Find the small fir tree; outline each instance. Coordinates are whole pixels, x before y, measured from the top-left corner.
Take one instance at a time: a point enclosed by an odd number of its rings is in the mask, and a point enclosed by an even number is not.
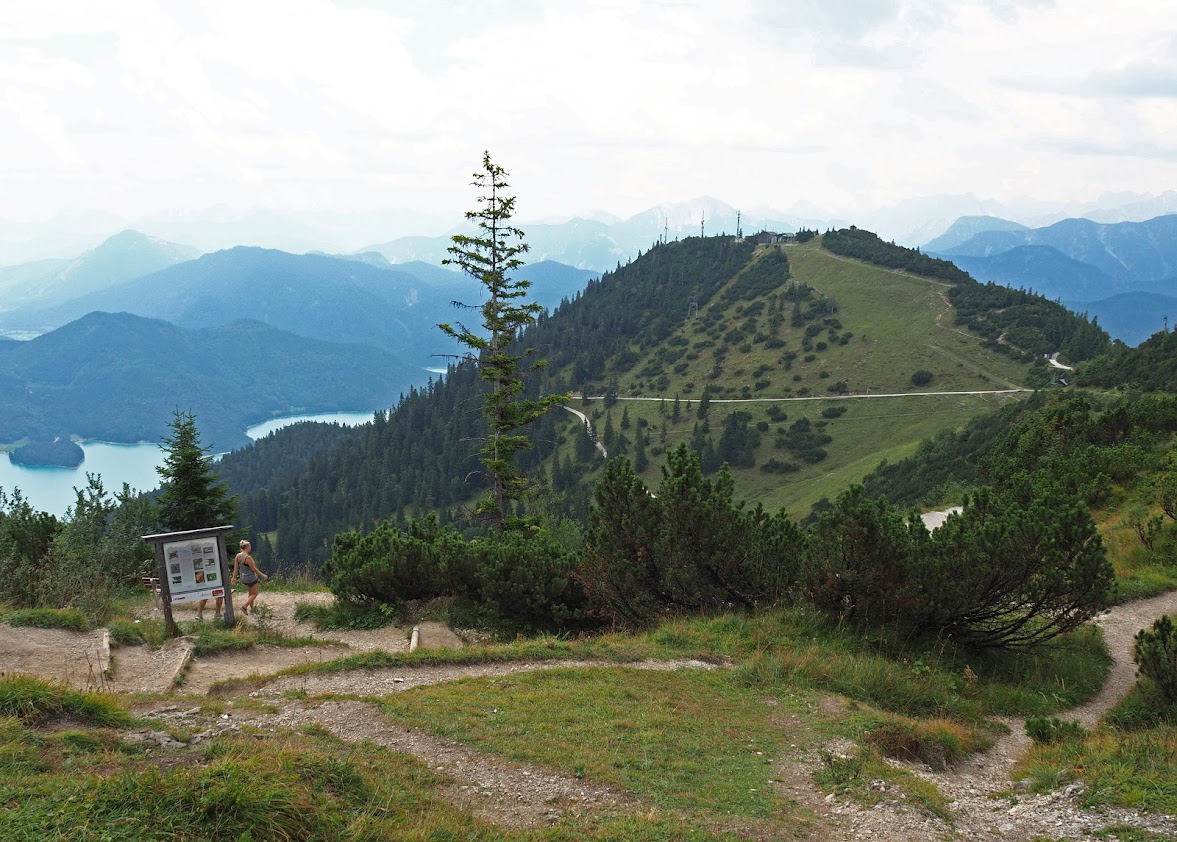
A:
[[[237,515],[239,498],[231,494],[212,467],[213,461],[208,452],[211,448],[202,446],[194,415],[176,410],[169,426],[172,434],[163,441],[165,453],[164,462],[157,470],[163,482],[162,489],[157,502],[161,527],[168,531],[184,531],[228,524],[233,522]]]
[[[490,385],[490,392],[485,396],[483,408],[489,427],[481,458],[491,485],[490,494],[477,504],[474,514],[489,518],[495,526],[507,526],[512,507],[521,500],[528,486],[527,478],[515,464],[516,455],[532,446],[522,429],[541,417],[551,407],[568,400],[568,395],[554,394],[532,399],[523,397],[522,359],[532,354],[534,348],[515,354],[511,346],[524,328],[535,323],[543,308],[536,302],[521,303],[531,283],[509,277],[524,264],[521,256],[529,250],[521,231],[510,224],[516,197],[505,195],[507,173],[484,152],[482,169],[473,176],[473,185],[481,190],[479,209],[467,212],[466,219],[476,222],[476,235],[454,235],[445,264],[454,264],[481,284],[489,297],[480,309],[485,336],[462,325],[440,324],[440,330],[470,349],[467,357],[478,364],[480,377]],[[542,359],[530,365],[533,371],[543,367]]]

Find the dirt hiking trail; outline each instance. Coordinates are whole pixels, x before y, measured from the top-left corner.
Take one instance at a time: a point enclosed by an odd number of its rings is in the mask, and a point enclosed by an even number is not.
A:
[[[1113,808],[1097,811],[1080,808],[1081,781],[1047,794],[1024,794],[1019,784],[1010,780],[1013,767],[1031,745],[1022,719],[1002,719],[1009,730],[990,750],[971,757],[942,772],[920,764],[893,763],[933,782],[949,800],[954,819],[952,825],[898,800],[888,799],[871,808],[820,794],[811,784],[811,776],[793,774],[788,793],[816,811],[828,825],[815,837],[843,842],[862,839],[917,842],[955,838],[963,840],[1003,840],[1007,842],[1091,838],[1106,827],[1124,825],[1147,830],[1165,839],[1177,839],[1177,818]],[[1137,679],[1133,654],[1135,634],[1164,614],[1177,614],[1177,591],[1155,597],[1122,604],[1105,611],[1094,620],[1102,629],[1113,664],[1103,688],[1089,703],[1059,714],[1061,720],[1078,720],[1086,729],[1096,726],[1103,715],[1127,694]],[[793,759],[811,770],[821,762],[817,751]],[[848,746],[828,746],[833,753],[850,753]]]
[[[347,741],[370,742],[418,757],[445,778],[441,795],[464,809],[505,827],[539,826],[590,810],[633,812],[645,808],[633,794],[530,765],[512,762],[388,721],[374,704],[357,701],[291,700],[291,695],[341,694],[380,696],[430,684],[537,670],[600,667],[600,662],[526,662],[408,667],[275,677],[284,668],[371,650],[408,651],[409,629],[321,632],[294,619],[295,604],[330,600],[327,594],[264,593],[257,604],[265,609],[246,619],[293,637],[308,638],[305,646],[256,645],[247,650],[191,659],[180,691],[184,696],[213,694],[226,699],[249,695],[251,704],[239,706],[230,701],[229,713],[215,718],[157,700],[138,711],[163,718],[181,718],[203,737],[247,727],[263,731],[316,725]],[[992,749],[940,772],[918,764],[894,763],[934,783],[950,802],[951,824],[897,797],[890,798],[882,780],[871,784],[885,798],[872,808],[819,791],[812,776],[821,763],[819,747],[802,747],[775,761],[778,790],[813,816],[808,838],[838,842],[866,839],[889,842],[955,839],[1014,842],[1090,838],[1108,826],[1127,825],[1177,840],[1177,819],[1127,810],[1088,811],[1080,806],[1081,782],[1048,794],[1030,794],[1010,779],[1011,769],[1029,746],[1022,720],[1005,720],[1008,731]],[[113,648],[110,675],[100,674],[101,631],[84,634],[4,626],[0,628],[0,672],[24,672],[82,687],[119,692],[167,692],[180,663],[190,657],[191,640],[182,638],[156,651],[146,646]],[[1135,633],[1163,614],[1177,614],[1177,591],[1117,606],[1097,617],[1113,660],[1107,683],[1092,701],[1059,716],[1092,727],[1131,687],[1137,676],[1132,654]],[[422,648],[461,645],[461,639],[441,624],[421,624],[419,637]],[[616,666],[640,669],[716,669],[716,665],[695,661],[650,661]],[[854,753],[849,743],[820,746],[836,755]],[[162,736],[147,731],[141,738],[174,749]],[[177,619],[186,630],[195,620],[180,610]],[[829,712],[835,715],[842,701],[829,699]]]

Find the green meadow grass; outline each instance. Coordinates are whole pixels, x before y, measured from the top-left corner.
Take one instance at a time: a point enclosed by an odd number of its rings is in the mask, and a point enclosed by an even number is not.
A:
[[[724,343],[727,332],[744,324],[746,301],[724,301],[722,289],[705,308],[705,313],[686,322],[674,335],[686,342],[680,362],[662,365],[662,379],[642,374],[669,345],[640,349],[639,362],[618,378],[619,402],[607,410],[600,401],[577,407],[591,416],[600,435],[608,412],[617,431],[625,412],[633,424],[646,423],[651,442],[645,480],[656,487],[666,451],[691,438],[704,388],[714,390],[708,416],[713,439],[718,441],[726,416],[742,410],[768,426],[755,453],[756,468],[733,468],[738,497],[801,517],[821,498],[833,498],[877,467],[882,458],[895,461],[913,454],[921,441],[946,428],[961,428],[969,419],[995,410],[1025,394],[921,395],[916,393],[1008,390],[1022,388],[1027,366],[981,346],[981,338],[951,324],[954,313],[945,296],[946,284],[836,257],[813,243],[786,247],[794,278],[837,302],[838,335],[853,334],[845,344],[830,342],[825,329],[812,340],[827,344],[808,361],[801,345],[806,328],[791,327],[789,303],[779,335],[785,347],[772,350],[748,336],[744,342]],[[773,446],[776,433],[807,417],[833,437],[826,460],[810,465]],[[785,474],[765,474],[759,468],[773,458],[798,464],[798,472]],[[571,453],[578,420],[569,415],[560,458]],[[838,398],[829,388],[841,380],[852,395],[898,394],[902,397]],[[722,330],[708,336],[706,315],[711,309],[721,313]],[[910,383],[913,372],[923,369],[933,372],[932,383],[918,388]],[[847,410],[841,417],[826,419],[821,412],[834,406]],[[680,421],[670,421],[675,396],[680,398]],[[769,418],[770,407],[787,413],[784,422]],[[727,350],[718,372],[713,354],[718,348]],[[767,328],[767,310],[756,317],[761,332]],[[784,353],[798,354],[788,367],[782,364]],[[625,400],[638,397],[662,400]]]
[[[22,674],[0,675],[0,715],[27,724],[37,723],[54,717],[67,716],[85,723],[106,726],[127,724],[131,719],[114,695],[77,691],[66,686]]]
[[[539,828],[506,830],[489,824],[441,797],[451,782],[416,759],[367,744],[344,743],[315,728],[267,733],[263,743],[251,734],[227,736],[189,748],[153,752],[123,740],[110,723],[52,731],[36,730],[17,718],[0,714],[0,799],[5,804],[2,838],[16,840],[99,840],[115,842],[142,840],[254,840],[258,842],[329,839],[352,840],[561,840],[731,840],[739,837],[676,816],[647,809],[628,816],[606,813],[570,817]]]
[[[1117,602],[1154,596],[1177,588],[1177,564],[1173,564],[1164,551],[1149,551],[1140,541],[1132,527],[1125,520],[1133,499],[1148,507],[1153,507],[1150,515],[1160,512],[1146,491],[1138,491],[1131,497],[1121,500],[1115,508],[1094,512],[1108,556],[1115,568],[1116,578],[1113,599]],[[1167,524],[1168,529],[1173,530],[1173,524]]]
[[[894,462],[913,454],[923,440],[944,429],[962,427],[973,417],[996,410],[1010,401],[1021,399],[1018,395],[944,395],[895,398],[845,399],[828,398],[810,401],[777,401],[765,399],[739,403],[712,403],[708,413],[713,438],[717,441],[726,417],[735,412],[751,413],[753,426],[759,421],[769,424],[755,453],[757,468],[733,468],[737,496],[752,505],[759,503],[771,510],[783,508],[794,517],[808,515],[812,504],[823,498],[832,499],[875,469],[883,459]],[[660,432],[651,435],[655,449],[671,450],[681,442],[689,442],[697,419],[694,410],[682,413],[678,424],[673,424],[658,402],[620,401],[611,408],[614,427],[619,428],[622,411],[628,411],[633,425],[641,418],[655,430],[667,423],[666,445],[660,444]],[[827,459],[809,465],[774,447],[776,435],[802,417],[819,424],[834,441],[825,446]],[[665,456],[648,449],[650,464],[643,476],[648,486],[656,490]],[[801,470],[788,474],[766,474],[759,467],[774,458],[797,463]],[[822,411],[834,406],[847,409],[839,418],[823,419]],[[784,422],[772,421],[767,412],[775,406],[788,415]],[[579,421],[570,414],[567,429],[569,441]],[[604,416],[593,423],[600,435]]]
[[[771,761],[780,756],[787,733],[771,723],[779,708],[770,706],[763,695],[732,682],[723,672],[695,670],[664,672],[613,667],[534,672],[499,678],[470,679],[386,697],[381,704],[391,718],[517,761],[541,764],[571,775],[627,789],[661,810],[717,817],[729,812],[747,819],[766,819],[789,809],[768,782],[775,776]]]
[[[1142,679],[1127,697],[1109,712],[1101,726],[1093,731],[1054,744],[1034,746],[1019,764],[1015,774],[1031,777],[1039,789],[1051,789],[1079,779],[1085,785],[1080,799],[1088,806],[1108,805],[1135,808],[1172,815],[1177,814],[1177,705],[1164,699],[1147,679]]]

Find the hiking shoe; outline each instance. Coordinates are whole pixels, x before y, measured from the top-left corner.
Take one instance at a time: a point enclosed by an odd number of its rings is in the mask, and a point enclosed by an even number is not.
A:
[[[215,616],[215,620],[223,620],[223,613],[216,613]]]
[[[199,621],[203,621],[205,619],[204,618],[203,614],[199,613],[195,616],[195,620]]]
[[[243,606],[241,610],[241,611],[243,615],[247,615],[250,613],[250,609],[247,607]]]

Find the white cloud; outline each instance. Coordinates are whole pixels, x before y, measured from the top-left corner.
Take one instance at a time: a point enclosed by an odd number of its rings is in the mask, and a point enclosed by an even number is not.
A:
[[[471,201],[468,179],[485,147],[511,172],[522,214],[539,217],[599,206],[625,215],[662,202],[708,193],[737,204],[785,207],[802,200],[851,210],[934,192],[1083,199],[1108,191],[1160,192],[1173,187],[1177,172],[1164,140],[1176,132],[1174,36],[1167,0],[1041,2],[1006,0],[811,0],[786,4],[757,0],[724,3],[609,0],[432,4],[353,0],[199,0],[165,4],[140,0],[112,3],[9,1],[0,26],[0,217],[19,219],[91,206],[133,216],[158,210],[215,204],[349,210],[401,206],[454,216]]]

